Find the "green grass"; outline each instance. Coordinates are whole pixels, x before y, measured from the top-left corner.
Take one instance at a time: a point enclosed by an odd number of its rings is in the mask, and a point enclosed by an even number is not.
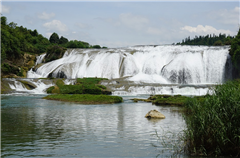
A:
[[[90,85],[94,84],[92,85],[99,84],[100,81],[105,80],[109,80],[106,78],[78,78],[77,80],[77,84],[83,84],[84,85],[89,84],[87,85],[92,84]]]
[[[214,90],[215,94],[206,96],[205,99],[200,101],[195,98],[191,99],[188,99],[185,105],[186,111],[187,111],[184,117],[186,121],[187,128],[185,131],[185,135],[184,137],[186,145],[185,147],[186,151],[192,154],[211,156],[236,156],[236,157],[240,156],[240,92],[240,81],[232,81],[226,83],[222,85],[216,86]]]
[[[172,106],[170,105],[177,106],[183,106],[184,104],[190,97],[179,95],[155,95],[150,97],[145,101],[152,101],[153,104],[158,105],[168,105]],[[193,97],[196,98],[198,100],[202,100],[206,97],[204,96],[197,96]]]
[[[44,99],[55,100],[62,101],[75,102],[83,104],[106,104],[121,103],[123,101],[122,97],[116,96],[101,95],[97,95],[81,94],[83,95],[77,94],[70,95],[66,94],[58,94],[54,95],[50,95],[43,98]]]
[[[99,85],[99,82],[102,80],[106,80],[103,78],[78,78],[77,81],[76,85],[65,85],[63,81],[60,79],[56,81],[56,85],[48,88],[46,91],[48,92],[46,93],[64,94],[95,94],[93,95],[107,94],[107,95],[111,94],[111,92],[106,90],[106,87],[102,85]]]
[[[171,96],[165,95],[157,95],[155,99],[154,99],[152,103],[156,105],[175,105],[182,106],[187,99],[189,97],[178,95]]]
[[[105,104],[118,103],[123,101],[124,100],[120,97],[116,96],[109,96],[111,93],[111,91],[107,91],[105,86],[101,85],[99,85],[99,82],[105,79],[101,78],[78,78],[77,81],[76,85],[65,85],[63,81],[60,79],[56,81],[56,85],[48,88],[46,91],[48,92],[46,93],[53,93],[56,95],[50,95],[46,97],[44,97],[44,99],[57,100],[63,101],[76,102],[84,104]]]

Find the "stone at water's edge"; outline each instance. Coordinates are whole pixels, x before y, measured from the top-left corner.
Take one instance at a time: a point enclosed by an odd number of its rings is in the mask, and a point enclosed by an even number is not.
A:
[[[149,111],[145,116],[147,118],[154,118],[165,119],[165,116],[161,113],[158,111],[154,109],[154,110]]]

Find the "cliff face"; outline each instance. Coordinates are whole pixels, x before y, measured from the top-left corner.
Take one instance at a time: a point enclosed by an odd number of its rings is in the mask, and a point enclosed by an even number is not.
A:
[[[25,53],[20,56],[20,57],[16,59],[16,58],[9,60],[6,59],[1,65],[1,77],[4,78],[10,78],[15,77],[13,78],[22,77],[26,77],[27,73],[28,70],[34,66],[36,59],[36,55],[32,55]]]

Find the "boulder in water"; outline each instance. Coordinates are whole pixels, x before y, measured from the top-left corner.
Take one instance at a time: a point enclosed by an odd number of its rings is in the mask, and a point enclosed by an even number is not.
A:
[[[154,109],[154,110],[149,111],[145,116],[147,118],[152,118],[165,119],[165,116],[161,113],[158,111]]]

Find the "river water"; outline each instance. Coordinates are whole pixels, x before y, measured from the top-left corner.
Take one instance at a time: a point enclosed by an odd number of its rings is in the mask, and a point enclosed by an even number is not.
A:
[[[124,96],[124,102],[119,104],[89,105],[56,101],[51,101],[42,99],[43,95],[28,94],[22,95],[2,95],[1,98],[1,149],[1,156],[4,157],[168,157],[175,156],[176,147],[180,146],[182,142],[178,139],[178,135],[182,135],[182,131],[185,127],[185,123],[181,114],[179,107],[170,107],[156,106],[149,103],[141,102],[135,103],[129,99],[137,97],[135,96]],[[149,110],[157,109],[166,116],[166,119],[148,119],[144,117]],[[139,98],[146,98],[150,96],[137,96]],[[177,156],[182,157],[188,157],[182,154]]]

